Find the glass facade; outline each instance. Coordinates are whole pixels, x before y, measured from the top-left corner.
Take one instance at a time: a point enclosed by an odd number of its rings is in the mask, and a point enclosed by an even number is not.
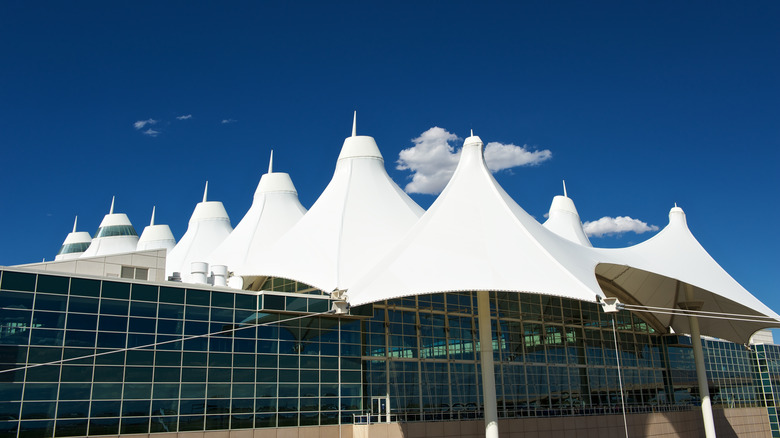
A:
[[[402,298],[351,309],[352,316],[332,316],[328,296],[305,285],[281,279],[268,279],[265,292],[226,291],[145,282],[72,277],[7,270],[0,272],[0,436],[39,437],[143,433],[321,425],[361,422],[388,399],[392,418],[401,421],[430,421],[481,417],[482,407],[475,293],[451,293]],[[504,417],[619,414],[618,357],[627,411],[638,412],[692,409],[699,401],[689,337],[658,334],[635,314],[625,311],[613,315],[603,313],[596,304],[533,294],[490,293],[499,416]],[[711,392],[716,407],[768,406],[772,417],[780,373],[780,347],[755,345],[756,352],[729,342],[707,339],[704,344]]]
[[[361,410],[360,320],[318,314],[330,309],[327,297],[309,295],[233,293],[147,284],[3,271],[0,280],[0,372],[0,436],[40,437],[53,436],[74,436],[330,424],[348,421]]]

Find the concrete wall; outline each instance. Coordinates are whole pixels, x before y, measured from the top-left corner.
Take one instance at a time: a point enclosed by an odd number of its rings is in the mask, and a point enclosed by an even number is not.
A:
[[[28,268],[38,270],[68,274],[77,274],[110,278],[120,278],[122,266],[148,268],[148,281],[161,282],[166,280],[165,274],[166,250],[161,250],[152,250],[121,254],[57,261],[20,265],[14,267],[21,268]]]
[[[126,437],[151,438],[441,438],[448,437],[473,438],[484,437],[484,422],[480,420],[419,423],[382,423],[367,425],[321,426],[290,428],[197,432],[165,433],[133,435],[121,435]],[[548,437],[565,438],[625,438],[625,432],[622,415],[604,416],[508,419],[499,421],[500,437],[505,438],[544,438]],[[627,416],[630,437],[676,437],[691,438],[704,437],[701,415],[699,409],[686,412],[633,414]],[[716,432],[719,438],[762,438],[771,436],[766,408],[741,408],[737,409],[715,409]]]

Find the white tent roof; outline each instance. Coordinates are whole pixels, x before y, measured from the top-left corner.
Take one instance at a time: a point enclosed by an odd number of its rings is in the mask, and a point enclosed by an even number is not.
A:
[[[225,265],[237,275],[252,274],[256,269],[255,259],[266,250],[303,217],[306,211],[299,201],[297,192],[288,173],[274,172],[270,163],[268,172],[262,176],[255,192],[253,202],[250,208],[236,227],[230,234],[209,257],[209,263]]]
[[[55,261],[68,260],[77,258],[88,248],[91,243],[92,239],[91,235],[87,232],[77,232],[77,216],[74,220],[73,230],[66,237],[59,252],[55,257]]]
[[[497,183],[485,164],[482,153],[483,144],[479,137],[471,136],[465,141],[458,166],[450,181],[434,203],[397,246],[347,292],[349,302],[354,305],[417,294],[452,291],[490,290],[541,293],[591,301],[602,294],[593,272],[593,263],[587,255],[587,248],[564,239],[546,229],[515,203]]]
[[[90,257],[103,256],[122,253],[132,252],[136,250],[138,239],[137,234],[126,214],[122,213],[114,213],[114,199],[113,197],[109,213],[105,215],[89,247],[80,257]]]
[[[656,236],[641,244],[623,249],[597,249],[569,237],[563,238],[541,225],[512,200],[494,179],[484,163],[481,139],[473,136],[466,139],[458,166],[450,182],[431,207],[398,243],[347,291],[347,300],[352,306],[410,295],[457,291],[512,291],[553,295],[593,302],[597,296],[617,296],[624,303],[675,309],[683,300],[677,292],[684,283],[693,285],[695,300],[703,302],[702,310],[747,315],[764,315],[775,318],[775,322],[727,321],[699,318],[703,334],[746,343],[751,334],[761,328],[779,325],[780,317],[734,281],[703,249],[688,230],[682,210],[675,207],[670,215],[670,225]],[[658,323],[660,330],[670,326],[677,332],[689,332],[687,317],[671,317],[660,311],[647,311]],[[574,230],[576,210],[568,197],[561,197],[552,207],[570,214],[560,222],[568,225],[561,234]]]
[[[631,294],[629,299],[647,306],[663,308],[676,308],[678,303],[688,301],[684,289],[685,283],[693,286],[694,296],[692,301],[703,303],[702,311],[762,316],[767,316],[780,320],[780,316],[747,291],[738,283],[711,257],[690,232],[685,214],[681,208],[676,206],[670,210],[668,225],[659,233],[646,241],[632,247],[616,249],[596,249],[600,263],[594,271],[609,283],[606,288],[617,288],[609,291],[611,295]],[[755,331],[772,325],[765,322],[753,322],[706,318],[700,318],[700,326],[703,334],[745,343]],[[689,333],[688,318],[683,316],[674,316],[658,312],[653,315],[662,325],[673,327],[676,332]]]
[[[576,243],[591,247],[592,245],[583,229],[582,223],[576,208],[572,199],[567,196],[564,182],[564,196],[555,196],[549,210],[548,219],[543,223],[544,227],[564,238]]]
[[[139,239],[136,250],[141,251],[159,249],[165,249],[167,254],[175,247],[176,243],[175,239],[169,226],[165,224],[155,224],[155,211],[156,207],[153,208],[150,225],[145,227]]]
[[[206,184],[203,201],[197,204],[189,221],[188,229],[177,244],[168,254],[166,262],[166,275],[170,276],[175,272],[179,272],[183,281],[187,282],[191,281],[191,262],[205,262],[207,257],[230,233],[232,229],[228,215],[222,203],[217,201],[207,201],[207,194],[208,184]]]
[[[329,292],[335,289],[346,289],[400,239],[422,214],[423,210],[394,183],[385,170],[383,159],[374,139],[368,136],[357,136],[353,125],[353,136],[345,139],[332,180],[308,212],[269,250],[252,262],[252,270],[255,275],[281,277],[296,280]]]

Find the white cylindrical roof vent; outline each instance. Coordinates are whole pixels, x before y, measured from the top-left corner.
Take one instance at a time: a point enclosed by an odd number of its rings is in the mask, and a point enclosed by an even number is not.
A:
[[[196,284],[207,284],[208,263],[202,262],[191,262],[191,281]]]
[[[227,266],[223,265],[213,265],[211,269],[212,269],[213,281],[214,286],[226,286],[227,284],[226,275],[227,277]]]

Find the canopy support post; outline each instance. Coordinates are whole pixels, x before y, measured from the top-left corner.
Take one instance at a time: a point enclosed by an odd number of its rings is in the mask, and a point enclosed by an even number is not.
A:
[[[477,291],[477,297],[479,340],[480,350],[482,387],[484,408],[485,430],[485,438],[499,438],[495,377],[493,355],[493,344],[490,314],[490,303],[488,291]]]
[[[697,316],[689,314],[688,318],[692,343],[700,397],[701,397],[701,408],[706,438],[716,438],[713,413],[712,408],[705,365],[699,325]],[[685,292],[687,302],[677,303],[680,308],[686,310],[700,310],[703,303],[693,301],[694,297],[692,285],[685,284]]]

